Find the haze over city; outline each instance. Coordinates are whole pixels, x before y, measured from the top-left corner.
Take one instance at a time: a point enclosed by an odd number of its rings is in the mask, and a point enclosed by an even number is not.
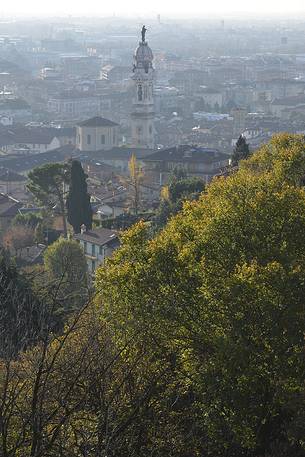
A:
[[[25,2],[18,0],[13,0],[2,5],[0,12],[5,16],[8,14],[31,16],[81,15],[88,16],[97,15],[102,17],[115,14],[119,16],[143,16],[147,17],[158,13],[168,15],[171,17],[205,17],[209,14],[224,16],[231,15],[246,15],[253,14],[256,16],[268,16],[287,15],[292,16],[300,13],[305,14],[305,4],[303,0],[292,0],[288,2],[283,0],[268,0],[267,2],[263,0],[258,0],[254,2],[247,2],[240,0],[216,0],[212,2],[193,0],[186,2],[180,2],[156,0],[150,4],[139,0],[132,0],[127,2],[123,0],[115,0],[111,2],[103,2],[95,0],[91,0],[84,2],[75,2],[71,0],[62,1],[58,0],[49,3],[32,0]]]
[[[0,16],[0,457],[305,457],[305,0],[239,0],[139,1],[13,0],[1,3]]]

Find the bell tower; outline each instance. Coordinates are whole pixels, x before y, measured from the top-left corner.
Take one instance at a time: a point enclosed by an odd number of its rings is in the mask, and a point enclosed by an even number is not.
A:
[[[131,124],[132,146],[139,148],[154,148],[155,144],[154,117],[154,102],[153,91],[154,69],[152,64],[153,60],[153,54],[145,39],[145,35],[147,30],[144,25],[141,32],[143,38],[139,43],[134,55],[133,75],[132,78],[134,82],[134,89],[132,110],[131,117]]]

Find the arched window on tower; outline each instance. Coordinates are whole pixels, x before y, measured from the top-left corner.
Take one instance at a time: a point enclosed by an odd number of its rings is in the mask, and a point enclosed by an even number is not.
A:
[[[143,99],[143,91],[142,86],[140,83],[138,86],[138,101],[142,101]]]

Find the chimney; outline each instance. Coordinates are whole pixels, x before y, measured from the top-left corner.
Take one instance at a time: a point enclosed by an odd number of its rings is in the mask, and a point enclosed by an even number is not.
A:
[[[87,228],[85,224],[82,224],[80,228],[81,228],[81,234],[84,234],[87,230]]]

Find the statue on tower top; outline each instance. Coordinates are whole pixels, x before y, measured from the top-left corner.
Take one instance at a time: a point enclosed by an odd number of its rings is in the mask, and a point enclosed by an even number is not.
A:
[[[144,24],[141,31],[142,39],[142,43],[145,43],[145,35],[147,31],[146,27],[145,26]]]

